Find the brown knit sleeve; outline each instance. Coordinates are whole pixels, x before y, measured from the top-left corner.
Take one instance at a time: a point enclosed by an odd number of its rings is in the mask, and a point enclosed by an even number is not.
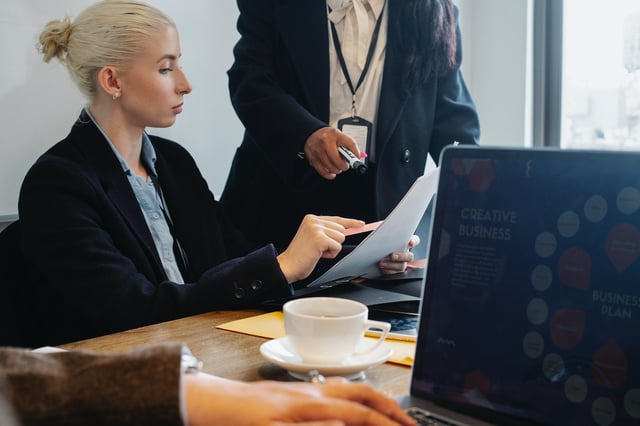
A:
[[[182,345],[158,345],[138,348],[125,354],[100,354],[78,351],[43,354],[20,349],[0,348],[0,378],[5,381],[6,395],[23,426],[42,425],[183,425],[180,409],[180,363]]]

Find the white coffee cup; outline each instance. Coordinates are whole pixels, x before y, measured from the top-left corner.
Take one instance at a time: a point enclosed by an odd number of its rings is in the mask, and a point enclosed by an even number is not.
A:
[[[386,322],[368,320],[368,307],[360,302],[342,298],[328,297],[310,297],[292,300],[284,304],[283,308],[286,336],[292,350],[298,354],[304,362],[311,364],[338,364],[343,362],[351,356],[369,353],[379,347],[386,337],[390,329],[390,324]],[[376,342],[356,351],[357,346],[362,340],[365,331],[372,328],[382,330]]]

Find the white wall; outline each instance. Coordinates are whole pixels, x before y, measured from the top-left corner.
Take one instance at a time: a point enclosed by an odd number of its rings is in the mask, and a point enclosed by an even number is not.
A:
[[[0,221],[17,214],[17,199],[20,184],[28,168],[45,149],[66,135],[85,101],[71,82],[65,69],[55,60],[48,64],[44,63],[35,48],[38,34],[47,21],[68,15],[74,16],[95,0],[15,0],[3,2],[0,18],[0,56],[5,60],[0,70],[0,126],[2,133],[0,140]],[[176,21],[181,36],[182,64],[194,88],[193,92],[185,98],[185,108],[173,128],[158,130],[150,129],[150,133],[160,134],[184,145],[196,159],[216,196],[221,193],[235,148],[241,141],[242,127],[231,106],[228,93],[226,71],[232,63],[232,48],[238,38],[235,26],[238,13],[234,0],[219,1],[193,0],[180,2],[169,0],[148,0],[167,13]]]
[[[481,145],[520,145],[531,146],[531,54],[532,32],[531,11],[534,0],[454,0],[460,11],[460,20],[463,42],[463,73],[478,109],[481,125]]]

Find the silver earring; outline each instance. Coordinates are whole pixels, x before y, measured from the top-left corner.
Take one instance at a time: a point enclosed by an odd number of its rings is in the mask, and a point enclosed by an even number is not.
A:
[[[122,92],[118,91],[114,93],[112,97],[113,100],[117,100],[121,95],[121,93]]]

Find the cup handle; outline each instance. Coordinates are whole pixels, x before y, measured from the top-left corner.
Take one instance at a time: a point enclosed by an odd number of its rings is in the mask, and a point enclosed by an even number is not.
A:
[[[371,352],[379,347],[383,343],[387,336],[390,331],[391,325],[390,323],[386,322],[370,320],[366,320],[364,324],[364,329],[367,330],[374,328],[382,330],[375,344],[364,349],[360,351],[356,351],[354,355],[362,355]]]

